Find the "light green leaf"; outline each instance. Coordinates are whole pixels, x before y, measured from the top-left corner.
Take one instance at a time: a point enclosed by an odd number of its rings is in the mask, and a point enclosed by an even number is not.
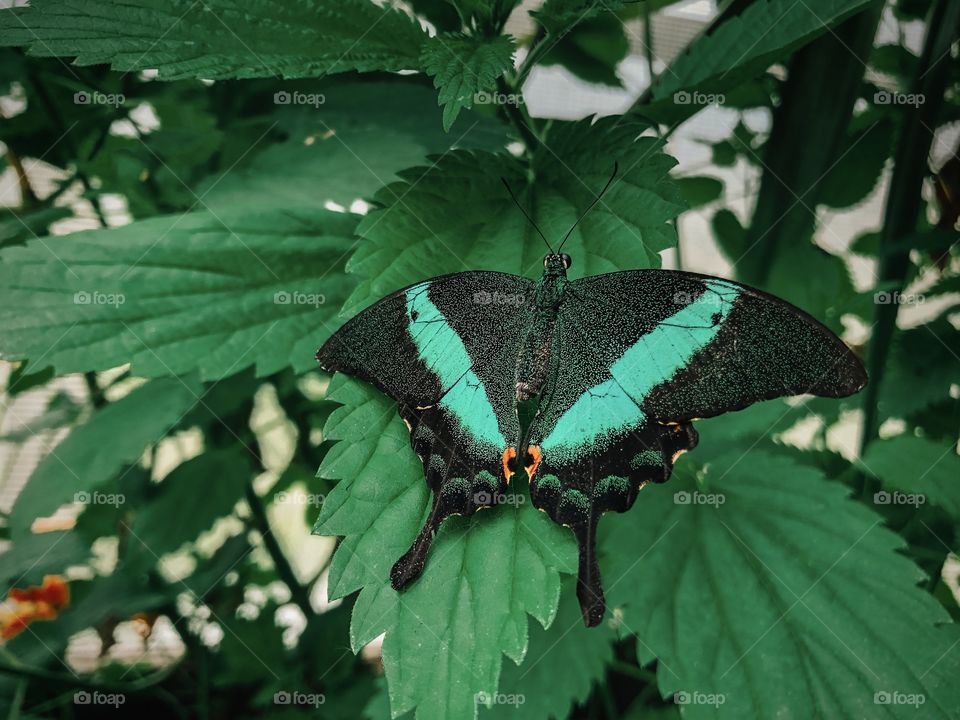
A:
[[[576,559],[572,534],[551,522],[527,502],[446,522],[438,534],[422,577],[400,595],[389,586],[389,570],[417,533],[428,506],[428,492],[420,464],[410,448],[408,434],[392,402],[368,386],[338,375],[332,381],[329,398],[345,405],[329,417],[324,437],[338,441],[325,458],[319,472],[323,477],[340,481],[327,499],[314,531],[345,536],[330,569],[330,597],[341,597],[359,590],[351,625],[351,645],[355,651],[385,631],[383,654],[394,715],[416,709],[417,718],[474,718],[477,712],[477,693],[497,693],[502,654],[520,663],[528,649],[528,613],[547,626],[555,617],[560,588],[559,572],[574,572]]]
[[[177,550],[185,543],[193,541],[203,532],[209,529],[216,520],[231,513],[238,500],[242,497],[252,472],[248,454],[240,446],[229,449],[209,451],[178,466],[164,479],[158,490],[158,496],[137,513],[133,526],[134,533],[148,555],[157,556]],[[131,549],[138,549],[136,542]],[[184,508],[190,508],[190,512],[184,512]]]
[[[139,460],[147,444],[158,440],[198,402],[201,386],[195,379],[161,378],[147,383],[120,399],[97,410],[86,423],[76,428],[42,460],[17,498],[10,516],[10,526],[15,539],[26,535],[35,518],[50,515],[63,504],[76,501],[97,503],[116,500],[122,505],[123,498],[114,490],[104,489],[107,482],[115,477],[123,467]],[[108,498],[101,495],[117,496]]]
[[[443,117],[443,129],[449,131],[462,108],[472,108],[478,94],[495,92],[497,79],[513,67],[514,44],[510,37],[503,35],[490,39],[456,33],[444,33],[431,38],[424,44],[421,61],[424,71],[434,78],[434,85],[439,91],[438,103],[444,106]]]
[[[37,371],[51,364],[61,373],[106,369],[130,362],[135,375],[148,376],[182,374],[198,369],[204,379],[219,379],[255,364],[260,374],[268,374],[289,366],[300,372],[314,367],[314,351],[335,328],[331,321],[354,282],[342,272],[342,261],[350,248],[355,216],[312,208],[268,212],[196,213],[143,220],[119,229],[94,231],[36,241],[3,251],[0,278],[5,290],[6,305],[0,311],[3,359],[31,358]]]
[[[880,516],[848,498],[845,486],[827,481],[819,472],[772,453],[732,451],[692,476],[690,463],[681,462],[670,484],[645,488],[631,513],[611,520],[602,545],[607,551],[604,569],[610,603],[621,610],[624,628],[637,634],[641,663],[658,658],[658,684],[664,696],[686,693],[683,715],[688,718],[946,717],[960,713],[960,689],[955,682],[960,656],[955,650],[960,633],[934,598],[916,586],[925,575],[900,553],[905,543],[881,524]]]
[[[582,703],[587,699],[595,684],[604,679],[607,664],[613,659],[613,642],[616,636],[608,624],[589,629],[584,626],[581,612],[575,593],[575,580],[571,579],[562,586],[560,603],[555,620],[547,630],[531,622],[530,645],[524,662],[518,666],[505,660],[499,691],[492,697],[490,710],[481,709],[480,716],[482,720],[495,720],[522,717],[526,720],[546,720],[550,718],[567,718],[573,704]]]
[[[946,445],[912,435],[903,434],[886,440],[877,440],[869,445],[866,454],[859,462],[860,466],[869,473],[881,480],[884,490],[874,497],[874,502],[881,504],[902,504],[912,499],[904,496],[919,495],[923,497],[917,501],[921,503],[931,503],[939,506],[960,522],[960,458],[957,454],[955,445]]]
[[[684,206],[668,174],[675,161],[663,153],[661,140],[640,134],[647,126],[636,121],[607,118],[595,122],[557,123],[534,159],[535,183],[525,187],[520,164],[509,156],[456,150],[440,158],[434,166],[406,171],[401,182],[387,187],[375,197],[385,208],[368,214],[357,229],[367,240],[348,262],[348,270],[363,280],[348,302],[347,309],[358,309],[413,281],[456,271],[486,269],[525,275],[540,273],[546,246],[513,203],[500,181],[502,176],[510,180],[519,199],[530,211],[549,241],[556,246],[609,180],[615,162],[619,162],[620,174],[600,203],[583,219],[563,249],[573,257],[572,277],[604,273],[632,267],[659,267],[661,251],[676,244],[676,234],[671,221]]]
[[[28,7],[0,10],[0,46],[25,46],[33,56],[75,57],[78,65],[108,64],[120,72],[157,68],[162,79],[198,78],[215,79],[267,77],[301,78],[351,71],[416,69],[421,45],[426,36],[415,21],[401,11],[362,0],[339,0],[335,5],[306,2],[280,3],[257,0],[241,4],[231,0],[207,0],[201,3],[182,0],[34,0]]]

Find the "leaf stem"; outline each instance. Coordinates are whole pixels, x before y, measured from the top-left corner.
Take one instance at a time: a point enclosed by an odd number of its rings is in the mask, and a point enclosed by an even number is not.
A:
[[[927,35],[910,92],[925,99],[919,107],[904,105],[902,109],[903,121],[900,141],[897,146],[879,243],[878,287],[885,291],[898,292],[904,287],[910,264],[909,247],[894,251],[893,247],[915,231],[922,204],[922,185],[928,170],[928,159],[951,65],[950,49],[956,37],[960,14],[960,3],[949,0],[937,0],[928,15]],[[877,434],[879,427],[879,399],[888,354],[894,337],[899,306],[895,303],[875,303],[874,308],[873,334],[870,342],[867,366],[869,381],[863,399],[864,418],[860,442],[861,456]]]

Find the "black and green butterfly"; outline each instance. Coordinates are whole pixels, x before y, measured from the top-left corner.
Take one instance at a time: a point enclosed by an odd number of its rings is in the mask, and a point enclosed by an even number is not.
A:
[[[325,343],[316,356],[324,370],[345,372],[372,384],[399,403],[399,413],[410,429],[412,447],[421,459],[433,499],[428,518],[411,547],[392,567],[391,584],[399,591],[420,576],[435,532],[449,515],[469,515],[502,499],[513,475],[522,468],[528,476],[532,502],[556,522],[571,527],[579,544],[578,596],[587,626],[600,623],[605,607],[595,551],[595,531],[602,513],[628,511],[645,482],[666,482],[677,456],[698,444],[692,420],[741,409],[757,401],[805,393],[838,398],[858,391],[867,383],[864,367],[838,337],[806,313],[768,294],[728,280],[685,272],[658,270],[623,271],[569,281],[570,256],[550,250],[540,281],[498,272],[462,272],[429,279],[393,293],[351,319]]]

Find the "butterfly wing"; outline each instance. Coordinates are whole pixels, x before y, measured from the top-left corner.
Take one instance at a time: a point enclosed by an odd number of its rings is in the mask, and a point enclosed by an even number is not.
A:
[[[344,372],[370,383],[399,402],[399,413],[411,430],[411,444],[422,461],[427,482],[434,496],[429,516],[409,551],[394,565],[390,578],[398,591],[420,576],[433,536],[445,518],[453,514],[471,514],[480,507],[492,505],[506,491],[505,449],[516,447],[520,429],[514,403],[514,381],[517,353],[533,312],[533,280],[496,272],[463,272],[422,282],[387,296],[346,323],[318,351],[318,361],[325,370]]]
[[[558,317],[553,356],[554,384],[546,394],[529,433],[530,454],[538,461],[531,485],[532,501],[558,522],[574,529],[580,548],[579,596],[587,625],[599,623],[605,609],[594,548],[595,528],[602,512],[629,510],[644,483],[668,480],[676,456],[696,445],[697,435],[690,421],[743,408],[759,400],[804,393],[835,397],[848,395],[862,388],[867,379],[861,363],[833,333],[802,311],[772,296],[730,281],[688,273],[651,270],[619,272],[571,282]]]

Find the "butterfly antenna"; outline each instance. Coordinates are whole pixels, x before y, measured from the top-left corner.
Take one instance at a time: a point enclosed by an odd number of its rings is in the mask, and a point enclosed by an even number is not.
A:
[[[611,176],[604,187],[600,192],[592,203],[585,209],[577,220],[564,237],[557,251],[559,252],[573,231],[587,214],[602,198],[611,185],[618,172],[618,162],[615,162]]]
[[[556,254],[553,250],[543,233],[529,214],[517,199],[506,179],[501,177],[501,181],[506,188],[511,198],[526,218],[536,230],[543,240],[552,254]]]

